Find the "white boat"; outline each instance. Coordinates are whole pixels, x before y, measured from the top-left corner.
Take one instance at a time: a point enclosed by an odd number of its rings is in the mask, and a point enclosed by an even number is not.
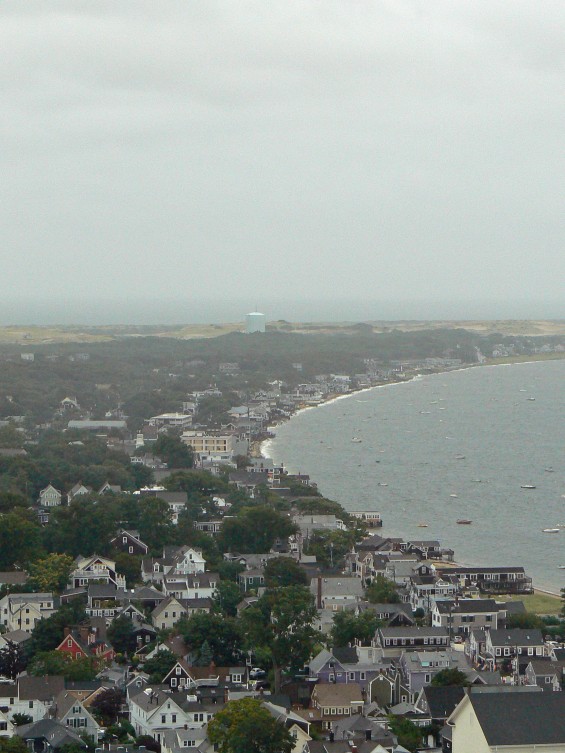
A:
[[[460,460],[465,459],[465,455],[463,455],[459,454],[461,455],[456,455],[455,458],[456,459]]]
[[[527,400],[530,401],[535,401],[536,398],[534,397],[528,397]]]
[[[560,564],[559,569],[564,570],[565,570],[565,565],[561,565]]]
[[[351,440],[352,443],[361,443],[362,441],[361,439],[357,437],[353,437]]]
[[[428,524],[426,523],[421,522],[416,525],[421,528],[428,527]]]
[[[520,486],[522,487],[520,488],[525,489],[534,489],[537,487],[534,485],[528,484],[524,484]]]
[[[457,498],[458,496],[458,495],[453,493],[453,494],[448,495],[452,498]]]
[[[541,532],[548,533],[559,533],[561,529],[557,528],[545,528],[541,530],[543,531]]]

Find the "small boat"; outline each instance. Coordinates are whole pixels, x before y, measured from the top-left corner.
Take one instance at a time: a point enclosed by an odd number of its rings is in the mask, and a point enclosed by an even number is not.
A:
[[[541,532],[548,533],[559,533],[561,529],[557,528],[545,528],[541,530],[543,531]]]
[[[561,565],[560,564],[559,569],[564,570],[565,570],[565,565]]]
[[[457,498],[458,496],[458,495],[454,493],[449,495],[451,498]]]
[[[463,455],[459,454],[461,455],[456,455],[455,458],[456,459],[460,460],[465,459],[465,455]]]
[[[457,524],[462,525],[468,525],[472,524],[472,520],[466,519],[458,519],[456,522]]]
[[[527,400],[530,401],[534,401],[537,399],[534,397],[528,397]]]
[[[551,467],[548,467],[544,469],[546,472],[554,472],[554,469]]]
[[[428,524],[423,522],[421,522],[417,524],[417,527],[423,528],[428,527]]]
[[[380,482],[379,481],[378,486],[384,487],[388,486],[388,483],[384,482]]]
[[[362,441],[361,439],[357,437],[353,437],[351,440],[352,443],[361,443]]]
[[[534,489],[537,487],[534,485],[528,484],[524,484],[520,486],[522,487],[520,488],[525,489]]]

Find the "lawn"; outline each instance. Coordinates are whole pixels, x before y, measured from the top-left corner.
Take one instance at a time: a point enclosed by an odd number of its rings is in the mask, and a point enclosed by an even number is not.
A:
[[[542,615],[558,615],[562,606],[562,601],[559,597],[537,591],[534,594],[514,596],[497,596],[496,599],[500,601],[523,601],[527,611]]]

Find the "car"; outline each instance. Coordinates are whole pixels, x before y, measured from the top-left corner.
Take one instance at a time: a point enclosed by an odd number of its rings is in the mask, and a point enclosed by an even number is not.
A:
[[[462,635],[456,635],[453,640],[454,643],[457,644],[462,644],[464,641],[464,639]]]
[[[252,679],[258,679],[262,678],[266,676],[266,674],[265,670],[255,667],[257,668],[252,668],[249,673],[249,677]]]

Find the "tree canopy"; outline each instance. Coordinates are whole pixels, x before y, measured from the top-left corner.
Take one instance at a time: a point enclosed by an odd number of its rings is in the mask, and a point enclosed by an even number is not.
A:
[[[295,743],[294,739],[284,725],[273,717],[261,704],[258,699],[248,697],[238,700],[228,702],[224,708],[215,715],[208,725],[208,735],[210,740],[216,747],[218,753],[291,753]]]

